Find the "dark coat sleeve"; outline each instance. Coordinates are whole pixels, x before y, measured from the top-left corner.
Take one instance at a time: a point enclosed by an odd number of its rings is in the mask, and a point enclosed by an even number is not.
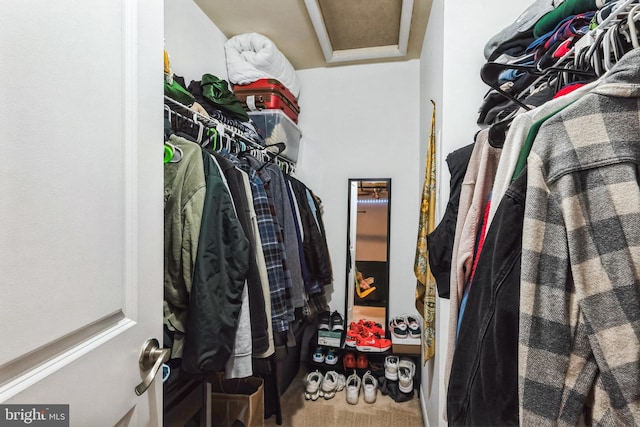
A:
[[[204,153],[206,184],[206,193],[190,301],[190,306],[182,365],[185,371],[192,373],[212,372],[222,370],[233,352],[242,301],[242,295],[249,264],[249,245],[235,213],[231,198],[215,164],[208,154]]]

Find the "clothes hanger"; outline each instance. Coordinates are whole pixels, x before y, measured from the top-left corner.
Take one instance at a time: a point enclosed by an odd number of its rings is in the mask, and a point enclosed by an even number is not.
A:
[[[633,48],[637,48],[640,47],[640,42],[638,39],[638,35],[636,25],[635,26],[636,19],[640,14],[635,15],[640,9],[640,3],[632,8],[629,12],[627,16],[627,23],[630,37]]]
[[[183,157],[183,152],[181,148],[175,145],[165,141],[164,146],[164,163],[175,163],[180,162]]]
[[[263,155],[266,156],[263,165],[258,168],[257,171],[261,170],[268,164],[274,162],[278,155],[282,153],[286,148],[286,144],[283,142],[279,142],[274,144],[269,145],[263,150],[261,150]],[[268,150],[272,147],[276,147],[276,151]]]
[[[195,112],[193,115],[193,123],[197,125],[198,129],[196,140],[199,145],[202,145],[203,138],[204,132],[204,125],[198,120],[197,115]]]
[[[173,153],[173,149],[171,145],[165,142],[164,147],[164,161],[163,161],[165,164],[171,161],[173,157],[174,151]]]

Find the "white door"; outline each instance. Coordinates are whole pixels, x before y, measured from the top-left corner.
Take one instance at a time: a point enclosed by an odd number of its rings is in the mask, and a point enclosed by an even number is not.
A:
[[[146,338],[162,338],[163,189],[160,140],[162,136],[162,86],[163,2],[155,0],[11,0],[2,2],[0,20],[0,404],[40,405],[69,404],[71,426],[161,425],[161,374],[144,394],[137,397],[134,388],[146,374],[137,366],[141,348]]]

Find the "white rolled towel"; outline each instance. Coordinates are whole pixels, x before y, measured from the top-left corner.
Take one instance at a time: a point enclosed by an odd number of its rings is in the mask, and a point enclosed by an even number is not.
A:
[[[246,33],[231,37],[225,44],[228,78],[231,83],[238,84],[248,84],[263,78],[275,78],[288,88],[297,99],[299,95],[300,87],[295,70],[286,57],[282,54],[271,40],[265,36],[257,33]]]

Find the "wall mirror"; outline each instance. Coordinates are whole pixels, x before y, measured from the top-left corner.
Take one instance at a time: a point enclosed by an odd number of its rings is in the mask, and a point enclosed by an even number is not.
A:
[[[377,321],[386,331],[388,322],[389,282],[389,257],[391,178],[378,179],[363,178],[361,179],[349,179],[347,244],[347,270],[346,279],[347,287],[345,309],[347,326],[352,321],[357,322],[361,319]]]

